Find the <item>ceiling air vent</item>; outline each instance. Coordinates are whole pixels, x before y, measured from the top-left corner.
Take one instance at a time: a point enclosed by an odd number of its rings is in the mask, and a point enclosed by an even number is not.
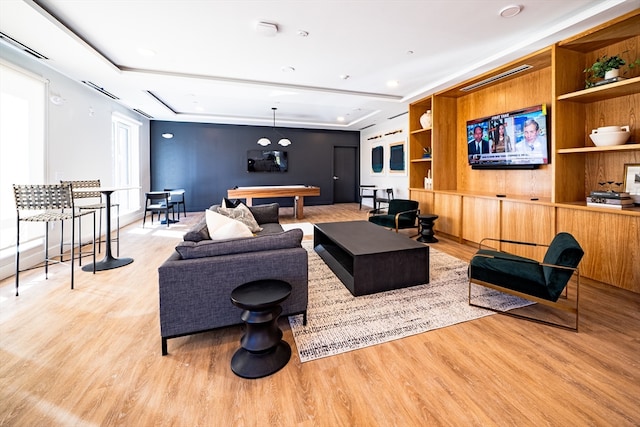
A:
[[[525,64],[499,74],[486,79],[465,87],[461,88],[460,91],[470,91],[492,83],[505,78],[529,69],[534,67],[528,64]]]
[[[111,98],[115,100],[119,100],[120,98],[112,94],[104,89],[105,88],[100,87],[94,83],[89,81],[82,81],[84,84]]]
[[[405,112],[402,112],[398,114],[388,118],[388,120],[391,120],[406,114],[408,114],[408,111],[403,111]]]
[[[362,131],[374,126],[375,126],[375,122],[374,124],[369,125],[359,129],[359,131]]]
[[[143,116],[149,119],[153,119],[153,116],[152,116],[141,110],[136,108],[135,108],[132,110]]]
[[[48,58],[36,51],[23,44],[16,40],[1,32],[0,33],[0,39],[10,46],[19,50],[27,53],[33,56],[38,59],[48,60]]]

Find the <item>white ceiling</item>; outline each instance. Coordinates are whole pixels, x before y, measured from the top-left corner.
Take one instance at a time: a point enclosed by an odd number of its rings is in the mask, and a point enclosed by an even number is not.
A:
[[[640,7],[640,0],[519,0],[524,9],[515,18],[501,18],[498,12],[513,0],[250,0],[0,0],[0,31],[48,58],[45,64],[76,81],[90,81],[120,98],[119,102],[132,109],[138,109],[159,120],[259,125],[272,125],[272,107],[277,107],[276,126],[359,130],[407,111],[408,103]],[[268,37],[255,31],[258,21],[277,25],[277,34]],[[154,51],[153,57],[140,54],[140,48]],[[395,88],[386,85],[391,79],[399,82]],[[283,67],[293,67],[295,71],[283,71]],[[299,31],[309,32],[305,38]]]

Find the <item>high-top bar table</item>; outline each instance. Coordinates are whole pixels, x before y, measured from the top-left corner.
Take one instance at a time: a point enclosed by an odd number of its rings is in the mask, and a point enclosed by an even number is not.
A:
[[[246,198],[246,206],[252,206],[252,198],[267,198],[290,197],[294,197],[294,214],[297,219],[303,219],[304,196],[320,196],[320,187],[300,185],[283,185],[281,186],[262,186],[240,187],[228,190],[228,198]]]
[[[106,243],[105,255],[103,259],[95,263],[95,270],[100,271],[118,268],[129,264],[133,262],[133,258],[116,258],[112,256],[111,245],[111,194],[116,191],[125,190],[139,189],[139,187],[100,187],[96,188],[91,188],[91,192],[100,191],[105,196],[106,212]],[[82,271],[88,271],[93,272],[93,264],[82,266]],[[87,189],[78,189],[77,192],[88,191]]]

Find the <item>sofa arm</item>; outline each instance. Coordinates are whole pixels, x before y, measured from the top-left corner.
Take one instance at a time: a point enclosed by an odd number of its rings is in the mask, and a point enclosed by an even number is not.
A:
[[[292,291],[290,295],[282,304],[282,316],[306,312],[308,301],[308,252],[302,247],[293,248],[193,259],[180,259],[177,253],[172,254],[158,269],[161,337],[169,338],[242,323],[240,316],[242,311],[230,303],[230,292],[240,285],[251,281],[267,279],[278,279],[291,283]]]

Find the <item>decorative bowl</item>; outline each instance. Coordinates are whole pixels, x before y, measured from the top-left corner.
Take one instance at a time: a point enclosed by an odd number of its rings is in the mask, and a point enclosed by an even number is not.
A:
[[[595,145],[599,147],[606,146],[622,145],[626,143],[630,136],[630,131],[611,131],[599,133],[594,130],[589,136]]]
[[[606,126],[602,127],[598,127],[597,129],[597,133],[610,132],[627,131],[629,130],[628,126]]]

